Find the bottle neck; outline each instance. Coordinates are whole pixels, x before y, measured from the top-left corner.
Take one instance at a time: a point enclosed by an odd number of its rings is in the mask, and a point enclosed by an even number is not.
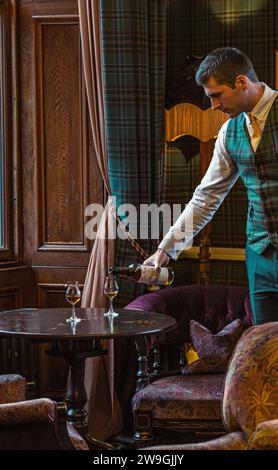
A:
[[[108,273],[113,275],[123,277],[132,277],[136,281],[140,283],[160,285],[170,285],[173,281],[174,276],[172,268],[168,267],[161,267],[159,274],[158,275],[154,266],[150,266],[137,264],[132,264],[127,267],[109,267]]]
[[[118,275],[127,276],[131,275],[132,271],[127,267],[110,267],[108,271],[110,273],[108,274]]]

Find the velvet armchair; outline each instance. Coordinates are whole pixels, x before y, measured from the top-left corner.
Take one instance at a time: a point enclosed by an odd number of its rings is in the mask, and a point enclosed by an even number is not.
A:
[[[162,376],[157,373],[157,361],[155,361],[156,369],[154,374],[149,369],[149,377],[145,378],[144,387],[139,386],[132,400],[135,433],[134,438],[140,442],[149,442],[153,437],[153,429],[160,428],[201,433],[211,435],[217,435],[225,432],[221,411],[221,400],[225,373],[200,373],[189,375],[183,375],[180,370],[164,372]],[[235,320],[240,319],[245,330],[252,325],[252,315],[249,297],[248,289],[244,287],[205,285],[188,285],[167,288],[140,296],[128,305],[127,308],[138,309],[163,313],[173,316],[177,322],[177,329],[162,338],[152,337],[152,347],[167,344],[168,350],[191,341],[189,329],[190,320],[195,320],[206,327],[214,333],[218,332]]]
[[[5,375],[0,375],[0,450],[88,450],[87,444],[71,424],[66,422],[65,410],[63,406],[59,407],[57,403],[49,399],[45,398],[30,400],[26,400],[25,394],[26,384],[26,380],[18,374],[7,374]]]
[[[228,433],[219,438],[194,444],[156,446],[152,449],[178,450],[278,450],[278,321],[251,327],[243,333],[236,347],[232,357],[225,377],[222,404],[222,412],[224,424]]]

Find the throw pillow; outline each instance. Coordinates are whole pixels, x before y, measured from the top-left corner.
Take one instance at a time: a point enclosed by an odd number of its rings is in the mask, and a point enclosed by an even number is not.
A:
[[[221,331],[216,334],[214,334],[207,328],[194,320],[190,320],[190,334],[193,345],[199,357],[199,360],[187,365],[181,370],[184,375],[190,374],[209,373],[224,373],[227,368],[229,360],[237,342],[241,335],[243,330],[243,326],[240,319],[237,319],[224,327]]]

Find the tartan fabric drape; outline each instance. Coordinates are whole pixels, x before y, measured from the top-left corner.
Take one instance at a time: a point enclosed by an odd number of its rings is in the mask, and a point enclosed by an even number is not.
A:
[[[138,211],[140,204],[162,203],[164,139],[164,111],[167,29],[167,0],[103,0],[101,4],[101,21],[103,52],[103,71],[109,172],[112,193],[116,198],[116,204],[119,214],[125,223],[122,204],[133,204]],[[133,341],[125,339],[115,341],[115,384],[125,418],[129,415],[131,395],[134,391],[136,355]],[[115,261],[116,265],[126,265],[139,260],[143,261],[126,240],[117,239]],[[120,286],[119,303],[125,305],[133,298],[142,292],[144,288],[131,281],[122,281]],[[148,252],[152,253],[159,241],[148,238],[144,240],[138,239],[141,246]],[[140,220],[138,216],[136,227],[140,227]]]
[[[91,122],[94,129],[93,135],[97,155],[107,191],[116,197],[117,207],[124,203],[132,203],[138,210],[141,203],[149,204],[155,202],[159,204],[162,184],[162,178],[164,127],[164,106],[166,39],[166,0],[135,0],[131,2],[126,0],[115,1],[109,0],[98,1],[79,0],[79,9],[83,57],[87,92],[90,109]],[[119,431],[121,420],[115,405],[111,372],[111,360],[103,362],[102,367],[98,368],[87,359],[86,370],[86,382],[89,382],[89,407],[88,420],[90,432],[99,439],[106,439]],[[91,269],[92,256],[85,284],[85,303],[93,306],[91,291],[94,286],[92,276],[98,267],[93,263],[94,270]],[[131,249],[126,240],[120,240],[118,244],[117,264],[130,262],[129,254]],[[98,5],[100,9],[100,28],[103,68],[100,76],[99,58],[100,44],[99,37],[95,34],[98,30]],[[104,84],[105,113],[102,112],[100,95],[102,90],[101,83],[103,77]],[[105,145],[107,141],[109,178],[105,166]],[[142,242],[143,248],[151,247],[147,239]],[[99,121],[105,116],[105,126]],[[106,253],[101,253],[102,259]]]
[[[120,217],[124,220],[125,212],[120,206],[128,203],[134,205],[138,211],[140,204],[161,203],[164,141],[164,105],[166,62],[167,8],[167,0],[106,0],[101,3],[101,18],[103,49],[103,63],[107,140],[109,172],[112,191]],[[126,241],[118,239],[115,264],[125,265],[138,260],[138,255]],[[127,282],[121,282],[120,300],[123,305],[134,296],[138,287]],[[152,252],[159,240],[153,240],[138,240],[140,244],[147,252]],[[137,227],[141,226],[138,215]]]

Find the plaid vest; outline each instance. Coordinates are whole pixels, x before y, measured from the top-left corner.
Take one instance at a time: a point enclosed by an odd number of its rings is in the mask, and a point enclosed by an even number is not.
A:
[[[243,181],[247,189],[248,201],[248,213],[246,230],[247,236],[247,242],[256,253],[260,254],[271,244],[278,249],[278,99],[275,99],[267,118],[261,139],[256,152],[253,151],[246,126],[245,115],[242,113],[234,118],[230,119],[228,126],[225,144],[228,152],[235,163],[239,171]]]

